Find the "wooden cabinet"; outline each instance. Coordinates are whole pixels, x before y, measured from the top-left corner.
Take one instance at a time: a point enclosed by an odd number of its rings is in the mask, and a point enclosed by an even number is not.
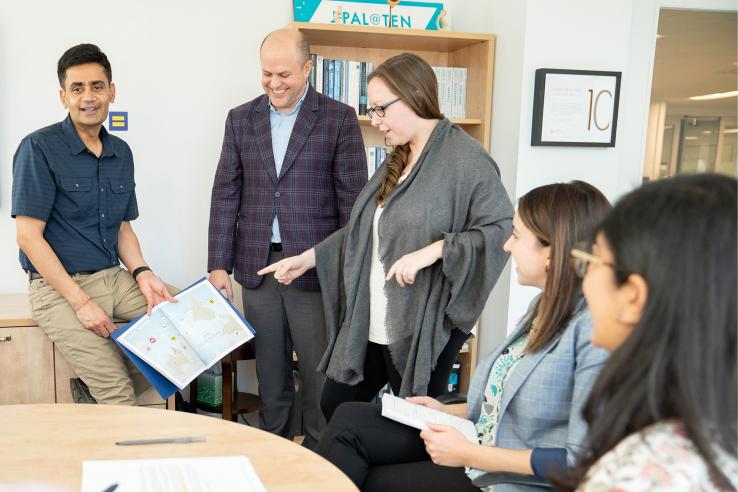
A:
[[[0,328],[0,404],[21,403],[46,403],[55,401],[55,388],[53,347],[51,342],[38,326],[15,326]]]
[[[77,378],[76,373],[43,331],[36,325],[31,316],[30,308],[26,294],[1,294],[0,299],[0,404],[59,403],[73,403],[69,382],[69,378]],[[165,403],[151,387],[139,397],[140,405],[164,407]],[[174,409],[173,400],[168,407]]]
[[[489,151],[491,125],[492,88],[495,44],[495,35],[484,34],[432,31],[305,23],[292,23],[294,27],[304,33],[310,44],[311,52],[329,59],[353,60],[370,62],[377,66],[390,57],[405,52],[413,52],[435,67],[462,67],[467,69],[466,108],[466,119],[451,119]],[[459,356],[461,367],[459,386],[461,392],[466,393],[477,361],[477,336],[471,336]],[[369,117],[359,115],[365,146],[375,147],[384,146],[383,134],[371,127]]]

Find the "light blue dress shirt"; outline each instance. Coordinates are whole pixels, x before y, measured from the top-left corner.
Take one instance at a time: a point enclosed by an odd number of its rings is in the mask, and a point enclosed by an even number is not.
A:
[[[306,96],[308,87],[306,82],[305,91],[293,111],[289,113],[280,112],[269,102],[270,114],[270,122],[273,154],[277,176],[280,175],[284,159],[291,135],[300,109]],[[271,242],[274,243],[281,243],[281,237],[278,220],[275,212],[275,216],[273,220]]]

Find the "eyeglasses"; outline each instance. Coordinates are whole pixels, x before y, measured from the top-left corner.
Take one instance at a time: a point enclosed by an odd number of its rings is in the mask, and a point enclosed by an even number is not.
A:
[[[401,100],[399,97],[383,105],[367,108],[367,113],[366,111],[367,116],[371,119],[375,114],[379,117],[384,117],[386,109],[393,104]]]
[[[581,278],[583,278],[587,272],[589,264],[593,263],[610,267],[619,272],[624,273],[626,272],[619,266],[611,262],[609,262],[593,254],[592,253],[592,243],[577,243],[575,246],[570,252],[572,259],[572,264],[577,275]]]

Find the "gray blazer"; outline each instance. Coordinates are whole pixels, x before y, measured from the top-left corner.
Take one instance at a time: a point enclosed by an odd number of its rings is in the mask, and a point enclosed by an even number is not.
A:
[[[604,365],[608,355],[606,351],[591,345],[590,336],[593,328],[589,311],[581,298],[571,320],[543,350],[527,355],[518,362],[503,388],[497,427],[497,446],[508,449],[565,448],[567,452],[567,461],[570,466],[574,464],[576,455],[587,432],[587,426],[581,413],[592,386]],[[495,360],[527,327],[530,321],[530,312],[518,324],[514,332],[495,350],[479,363],[471,382],[468,394],[468,418],[474,422],[478,420],[490,371]],[[494,492],[537,490],[548,485],[534,477],[509,473],[495,472],[482,475],[473,481],[474,486],[483,487],[495,484]]]

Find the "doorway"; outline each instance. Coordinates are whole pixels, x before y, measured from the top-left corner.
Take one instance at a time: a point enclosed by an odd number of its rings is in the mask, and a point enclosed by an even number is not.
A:
[[[659,16],[646,150],[643,171],[644,180],[654,180],[685,173],[715,172],[736,176],[736,166],[738,159],[738,91],[736,75],[738,67],[736,23],[738,19],[736,12],[717,12],[669,9],[662,9]]]

